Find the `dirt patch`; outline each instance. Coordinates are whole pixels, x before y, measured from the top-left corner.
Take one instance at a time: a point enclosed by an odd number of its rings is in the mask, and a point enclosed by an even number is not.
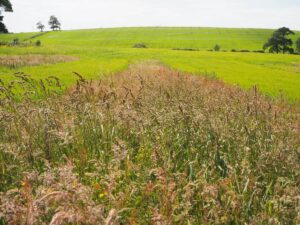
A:
[[[66,62],[78,60],[79,58],[73,56],[59,55],[14,55],[10,56],[0,56],[0,66],[5,66],[11,68],[16,68],[26,66],[35,66],[45,64],[53,64],[62,62]]]

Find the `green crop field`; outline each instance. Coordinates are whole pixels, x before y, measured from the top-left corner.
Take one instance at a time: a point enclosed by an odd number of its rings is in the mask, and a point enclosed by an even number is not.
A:
[[[273,30],[259,29],[200,28],[167,28],[154,27],[150,28],[119,28],[50,32],[29,41],[41,40],[42,47],[0,47],[0,56],[31,55],[67,55],[77,57],[77,60],[69,62],[61,62],[54,64],[45,64],[12,68],[0,64],[0,79],[6,81],[12,80],[15,72],[21,71],[36,78],[43,78],[54,75],[60,78],[65,85],[71,85],[76,79],[72,72],[77,72],[88,78],[96,79],[102,76],[125,70],[131,64],[146,60],[157,60],[175,69],[195,74],[213,76],[232,84],[237,84],[245,88],[250,88],[257,85],[261,91],[271,96],[277,96],[282,93],[292,100],[300,99],[300,55],[294,55],[247,53],[241,53],[231,52],[232,49],[241,50],[261,50],[262,46],[272,34]],[[0,34],[0,41],[10,41],[17,37],[21,41],[39,33],[22,33],[20,34]],[[145,43],[148,49],[136,49],[131,46],[137,43]],[[221,46],[221,52],[209,52],[217,44]],[[178,51],[177,49],[195,49],[199,51]],[[298,31],[293,38],[299,37],[300,33]]]

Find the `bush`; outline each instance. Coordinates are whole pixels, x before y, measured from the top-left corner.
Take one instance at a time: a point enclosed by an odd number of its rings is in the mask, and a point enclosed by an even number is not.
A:
[[[15,46],[20,44],[20,42],[18,38],[15,38],[15,40],[14,38],[11,44],[11,45]]]
[[[37,47],[41,46],[41,41],[39,40],[38,39],[35,43],[35,44]]]
[[[133,48],[147,48],[146,44],[144,43],[137,43],[133,45]]]
[[[265,51],[261,50],[255,50],[252,52],[257,53],[265,53]]]
[[[191,48],[174,48],[171,50],[185,51],[199,51],[199,49]]]
[[[240,52],[250,52],[250,50],[240,50]]]
[[[219,46],[218,44],[214,46],[214,51],[220,51],[221,50],[221,46]]]
[[[237,52],[237,50],[236,49],[232,49],[231,52]]]

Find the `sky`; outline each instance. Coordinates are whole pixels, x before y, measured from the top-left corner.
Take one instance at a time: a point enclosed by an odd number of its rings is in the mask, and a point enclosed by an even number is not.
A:
[[[56,15],[62,24],[62,30],[77,29],[111,27],[154,26],[182,26],[205,27],[227,27],[250,28],[277,28],[286,26],[294,30],[300,30],[300,0],[84,0],[10,0],[14,8],[14,13],[5,13],[4,21],[10,32],[23,32],[36,31],[36,22],[41,21],[46,25],[51,15]]]

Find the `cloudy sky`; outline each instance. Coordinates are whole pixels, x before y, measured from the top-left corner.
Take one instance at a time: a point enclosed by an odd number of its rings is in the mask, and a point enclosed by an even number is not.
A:
[[[36,30],[35,25],[39,20],[46,24],[50,15],[55,15],[61,20],[63,29],[71,29],[132,26],[187,26],[222,27],[232,27],[277,28],[283,26],[287,26],[295,30],[300,30],[300,0],[84,0],[11,0],[14,8],[14,13],[5,13],[5,21],[10,31],[15,32],[32,31]]]

